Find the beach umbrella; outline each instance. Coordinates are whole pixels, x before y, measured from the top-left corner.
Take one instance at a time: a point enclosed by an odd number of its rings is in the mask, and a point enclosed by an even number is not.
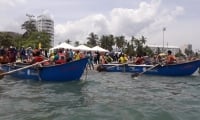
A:
[[[109,51],[98,46],[96,46],[92,48],[92,52],[93,51],[105,52],[109,52]]]
[[[87,51],[91,51],[92,49],[91,48],[84,45],[80,45],[76,47],[75,46],[75,50]]]
[[[75,49],[75,47],[71,45],[64,42],[65,43],[61,43],[61,44],[54,47],[49,50],[52,50],[61,48],[68,49]]]

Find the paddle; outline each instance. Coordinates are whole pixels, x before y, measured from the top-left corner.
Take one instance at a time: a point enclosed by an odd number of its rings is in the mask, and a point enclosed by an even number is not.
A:
[[[151,67],[147,69],[142,72],[138,73],[135,73],[131,75],[132,79],[134,77],[138,77],[140,75],[144,74],[144,73],[153,69],[160,65],[161,64],[156,64],[156,65]]]
[[[19,71],[32,67],[45,62],[50,61],[48,60],[42,60],[44,61],[33,63],[35,64],[30,65],[17,69],[11,71],[5,72],[2,70],[0,70],[0,78],[1,80],[4,76],[5,75],[6,75]]]

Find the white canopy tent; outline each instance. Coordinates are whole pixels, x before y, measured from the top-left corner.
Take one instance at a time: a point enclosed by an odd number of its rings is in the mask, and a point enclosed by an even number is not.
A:
[[[86,51],[92,51],[92,49],[91,48],[84,45],[80,45],[76,47],[75,46],[75,50]]]
[[[61,43],[61,44],[54,47],[49,50],[52,50],[61,48],[68,49],[74,49],[76,48],[71,45],[64,42],[65,43]]]
[[[96,46],[92,48],[92,52],[93,51],[105,52],[109,52],[109,51],[98,46]]]

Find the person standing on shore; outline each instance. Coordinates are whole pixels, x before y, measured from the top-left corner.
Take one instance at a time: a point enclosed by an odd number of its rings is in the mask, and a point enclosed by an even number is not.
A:
[[[93,59],[92,52],[90,51],[91,52],[87,52],[88,61],[88,65],[90,69],[90,70],[94,70]]]

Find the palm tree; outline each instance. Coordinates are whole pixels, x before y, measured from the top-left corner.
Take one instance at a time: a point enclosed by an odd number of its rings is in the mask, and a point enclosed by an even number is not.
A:
[[[89,37],[87,37],[88,41],[87,44],[89,47],[93,47],[97,45],[98,39],[98,35],[93,33],[92,31],[89,35]]]
[[[65,40],[66,43],[71,44],[72,41],[69,39]]]
[[[133,35],[131,38],[131,43],[133,49],[133,43],[135,39],[135,37]]]
[[[148,48],[144,48],[143,46],[146,42],[147,41],[145,37],[143,35],[140,39],[136,39],[134,40],[136,47],[136,51],[137,55],[143,55],[146,50],[148,50]],[[150,52],[149,51],[149,53],[150,53]]]
[[[107,35],[102,35],[100,39],[101,47],[106,49],[110,51],[112,51],[113,48],[112,47],[114,44],[114,39],[113,35],[109,35],[105,36]]]
[[[79,41],[75,41],[75,47],[80,45]]]
[[[115,41],[118,48],[121,49],[124,47],[125,43],[125,37],[123,36],[117,36],[116,38],[115,36]]]
[[[147,41],[145,37],[143,35],[140,40],[142,42],[140,43],[144,45],[146,42]]]
[[[143,53],[143,47],[140,40],[136,39],[134,41],[136,48],[136,54],[138,55],[142,55]]]
[[[108,42],[107,37],[108,36],[102,35],[100,39],[100,41],[101,45],[99,45],[103,48],[107,49],[107,40]]]

